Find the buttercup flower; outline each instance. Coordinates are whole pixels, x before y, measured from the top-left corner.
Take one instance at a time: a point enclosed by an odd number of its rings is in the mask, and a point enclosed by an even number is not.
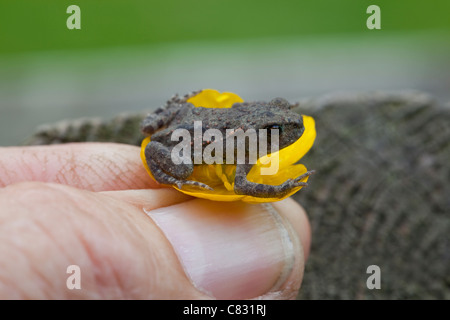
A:
[[[307,172],[306,166],[300,164],[296,164],[309,150],[312,146],[316,137],[315,122],[313,118],[308,116],[303,115],[303,122],[305,129],[303,135],[294,143],[272,154],[261,157],[247,175],[247,179],[252,182],[271,185],[279,185],[290,179],[294,179]],[[194,166],[194,171],[187,179],[201,182],[206,184],[213,188],[212,191],[198,188],[193,186],[185,185],[181,189],[176,186],[172,186],[179,191],[192,196],[218,201],[237,201],[239,200],[251,203],[270,202],[278,201],[287,198],[302,188],[302,185],[291,190],[288,194],[275,198],[264,198],[245,195],[239,195],[234,192],[234,180],[236,168],[236,164],[203,164]],[[226,92],[222,93],[211,89],[206,89],[187,100],[196,107],[219,108],[231,108],[234,103],[243,101],[240,97],[233,93]],[[150,137],[143,139],[141,150],[141,158],[148,173],[154,179],[152,174],[148,167],[145,157],[145,148],[150,141]],[[261,175],[261,169],[272,166],[270,161],[278,161],[278,171],[272,175]],[[306,182],[309,177],[305,177],[301,182]]]

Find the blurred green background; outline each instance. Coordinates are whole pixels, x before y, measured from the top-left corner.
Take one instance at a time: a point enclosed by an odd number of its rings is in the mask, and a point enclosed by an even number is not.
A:
[[[1,0],[0,5],[0,145],[20,144],[39,124],[70,118],[89,116],[110,117],[120,112],[155,109],[174,93],[183,94],[196,89],[209,87],[224,91],[234,91],[247,100],[268,99],[279,96],[292,100],[321,95],[334,91],[424,90],[443,100],[450,100],[450,0],[436,0],[429,2],[414,0],[407,1],[325,0],[318,1],[284,0],[276,1],[198,0],[140,1],[94,0],[65,1]],[[67,7],[73,3],[81,7],[81,30],[67,30]],[[368,30],[366,9],[371,3],[381,7],[381,30]]]

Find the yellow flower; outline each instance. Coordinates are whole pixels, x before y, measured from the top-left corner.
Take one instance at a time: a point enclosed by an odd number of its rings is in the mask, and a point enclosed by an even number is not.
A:
[[[303,115],[303,121],[305,128],[303,135],[294,143],[289,146],[282,149],[271,155],[267,155],[260,158],[247,175],[247,179],[252,182],[273,185],[279,185],[289,179],[293,179],[307,172],[306,166],[299,164],[294,164],[298,161],[307,153],[312,146],[316,137],[315,122],[313,118],[308,116]],[[263,198],[244,195],[239,195],[234,192],[234,180],[236,165],[232,164],[216,164],[210,165],[205,164],[194,166],[194,170],[187,180],[193,180],[205,183],[215,190],[204,190],[197,187],[184,185],[181,190],[176,186],[174,188],[186,194],[197,197],[218,201],[237,201],[239,200],[252,203],[269,202],[279,201],[286,198],[295,193],[303,187],[300,186],[295,188],[289,193],[281,197],[273,198]],[[219,108],[230,108],[235,102],[244,102],[240,97],[233,93],[225,92],[221,94],[217,90],[205,89],[195,96],[187,100],[196,107]],[[274,175],[261,175],[261,169],[273,165],[273,161],[278,161],[278,166],[279,170]],[[143,140],[141,150],[141,158],[147,171],[154,180],[154,178],[147,165],[144,149],[150,140],[150,136]],[[307,176],[301,181],[305,182],[309,179]],[[269,158],[272,162],[267,161]]]
[[[220,93],[216,90],[210,89],[205,89],[196,95],[188,99],[187,102],[192,103],[195,107],[218,108],[231,108],[233,104],[239,102],[243,102],[243,99],[237,95],[233,93],[229,92]]]

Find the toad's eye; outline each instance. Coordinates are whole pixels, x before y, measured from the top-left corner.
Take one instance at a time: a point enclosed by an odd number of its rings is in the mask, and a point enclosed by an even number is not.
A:
[[[272,124],[267,126],[263,129],[265,129],[269,131],[268,133],[270,134],[270,130],[273,129],[278,129],[280,134],[281,133],[283,132],[283,127],[280,125],[276,124]]]

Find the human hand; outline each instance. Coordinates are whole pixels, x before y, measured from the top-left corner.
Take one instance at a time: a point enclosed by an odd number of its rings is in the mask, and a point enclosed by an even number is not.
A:
[[[253,205],[240,202],[216,202],[189,197],[171,188],[160,188],[147,174],[140,160],[138,147],[117,144],[95,143],[82,143],[55,146],[17,147],[0,148],[0,298],[23,299],[63,299],[76,298],[99,299],[206,299],[210,298],[229,299],[263,298],[272,299],[295,299],[303,277],[304,264],[309,252],[310,230],[305,212],[294,200],[288,199],[273,204]],[[66,284],[69,275],[66,271],[69,265],[78,265],[81,271],[81,289],[69,289]]]

